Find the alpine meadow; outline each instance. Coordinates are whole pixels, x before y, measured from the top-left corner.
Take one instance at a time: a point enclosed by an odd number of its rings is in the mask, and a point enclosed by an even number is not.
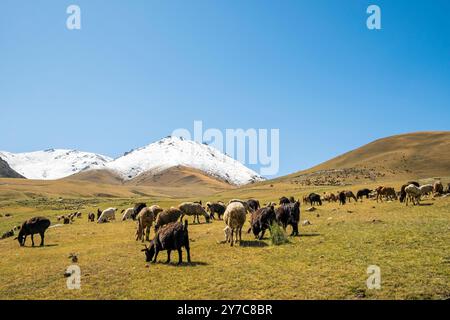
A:
[[[299,300],[450,300],[450,53],[450,1],[387,1],[227,0],[119,1],[4,1],[0,26],[0,248],[0,300],[77,300],[67,310],[81,310],[75,305],[88,300],[140,300],[141,310],[152,316],[155,309],[180,318],[218,316],[217,303],[231,316],[278,316],[280,311],[304,312]],[[98,308],[102,312],[122,308],[121,301]],[[40,307],[24,308],[39,314]]]

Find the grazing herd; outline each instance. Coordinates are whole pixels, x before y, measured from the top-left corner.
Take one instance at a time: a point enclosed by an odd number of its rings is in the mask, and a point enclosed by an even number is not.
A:
[[[407,205],[412,202],[416,206],[423,196],[441,196],[446,194],[450,194],[450,182],[446,191],[444,191],[444,186],[439,180],[433,184],[420,185],[419,182],[411,181],[401,186],[403,187],[397,192],[393,187],[385,186],[380,186],[373,190],[365,188],[357,191],[356,197],[351,190],[338,191],[337,193],[326,193],[322,196],[315,193],[312,193],[303,197],[303,203],[313,205],[322,205],[322,201],[335,202],[339,201],[342,206],[353,199],[353,200],[362,202],[364,198],[369,199],[374,199],[378,202],[399,200],[401,203],[405,203]],[[280,199],[280,203],[284,202],[288,199],[284,197]]]
[[[80,212],[74,212],[67,215],[68,216],[63,215],[61,216],[57,216],[57,221],[59,222],[63,222],[63,224],[69,224],[74,222],[75,218],[80,218],[82,217],[82,213]]]
[[[214,202],[207,202],[204,207],[201,201],[193,202],[183,202],[179,206],[164,209],[157,205],[148,206],[144,203],[138,203],[134,206],[121,211],[122,221],[135,220],[137,225],[135,237],[136,241],[149,241],[150,245],[141,250],[145,253],[147,262],[155,262],[160,251],[167,251],[167,262],[170,262],[171,251],[177,250],[179,256],[178,263],[182,263],[182,249],[186,249],[187,261],[191,262],[188,226],[188,222],[184,217],[189,216],[193,217],[193,223],[199,223],[202,216],[207,224],[216,219],[225,221],[224,233],[226,242],[232,246],[236,243],[242,241],[242,229],[249,214],[250,227],[246,233],[252,233],[257,240],[262,240],[267,230],[271,230],[272,225],[276,223],[286,231],[289,225],[292,230],[290,236],[299,236],[300,210],[301,202],[293,197],[283,197],[279,199],[277,206],[273,201],[261,206],[257,199],[242,200],[238,199],[232,199],[226,204],[220,201]],[[356,196],[351,190],[344,190],[333,193],[311,193],[303,197],[303,203],[313,206],[322,206],[324,201],[331,202],[339,202],[340,206],[352,201],[358,202],[364,199],[372,199],[378,202],[400,200],[401,203],[418,205],[423,197],[442,195],[450,192],[450,183],[446,192],[441,182],[422,185],[414,181],[410,181],[402,186],[398,193],[393,187],[385,186],[380,186],[373,190],[366,188],[357,191]],[[33,217],[2,237],[14,236],[14,231],[20,231],[16,238],[20,245],[24,247],[27,236],[31,236],[32,246],[34,246],[34,235],[39,234],[41,238],[40,246],[44,246],[44,236],[51,223],[49,219],[42,217]],[[117,208],[112,207],[104,210],[97,209],[97,215],[91,212],[87,216],[88,222],[107,223],[116,220]],[[75,218],[81,218],[81,212],[75,212],[65,216],[58,216],[56,221],[71,225]],[[154,238],[150,240],[151,228],[154,224]]]

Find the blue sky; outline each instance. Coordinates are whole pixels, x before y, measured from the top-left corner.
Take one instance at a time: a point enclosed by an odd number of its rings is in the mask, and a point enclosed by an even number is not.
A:
[[[104,1],[97,0],[49,1],[3,0],[0,7],[0,150],[20,152],[52,148],[70,148],[100,153],[115,157],[132,148],[142,146],[168,135],[176,128],[192,129],[194,120],[202,120],[204,128],[280,128],[280,175],[306,168],[381,137],[407,132],[430,130],[450,130],[450,2],[446,0],[420,1],[343,0],[287,1],[264,0]],[[382,30],[372,32],[366,28],[366,8],[371,4],[380,5],[382,12]],[[66,9],[71,3],[81,6],[82,30],[69,32],[66,27]]]

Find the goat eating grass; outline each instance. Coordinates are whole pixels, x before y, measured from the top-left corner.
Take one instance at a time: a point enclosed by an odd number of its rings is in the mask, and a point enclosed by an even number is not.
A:
[[[182,262],[182,248],[184,247],[186,250],[188,263],[191,263],[190,252],[188,228],[188,222],[189,221],[185,220],[184,225],[180,222],[175,222],[167,224],[160,228],[154,238],[151,242],[148,248],[145,244],[145,249],[140,250],[145,252],[146,257],[146,261],[156,263],[158,254],[161,251],[167,251],[168,255],[166,263],[170,263],[170,256],[172,250],[177,250],[179,259],[178,264],[179,266]]]

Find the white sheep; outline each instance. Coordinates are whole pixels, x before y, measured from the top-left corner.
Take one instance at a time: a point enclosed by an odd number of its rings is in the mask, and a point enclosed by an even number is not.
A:
[[[124,221],[130,219],[131,219],[132,215],[134,212],[134,208],[129,208],[125,210],[122,217],[122,221]]]
[[[117,210],[117,208],[109,208],[105,210],[101,213],[101,214],[97,222],[98,223],[104,223],[110,220],[115,220],[115,214]]]
[[[254,212],[253,211],[249,206],[247,202],[248,201],[244,201],[239,199],[231,199],[228,203],[228,205],[232,203],[241,203],[244,207],[248,213]]]
[[[245,222],[246,218],[246,209],[241,202],[231,202],[227,207],[225,211],[223,219],[229,229],[225,228],[224,230],[226,237],[226,241],[230,241],[230,245],[233,246],[234,242],[238,242],[238,235],[239,237],[239,241],[243,240],[242,239],[242,228]],[[235,240],[234,237],[234,233],[235,235]]]

